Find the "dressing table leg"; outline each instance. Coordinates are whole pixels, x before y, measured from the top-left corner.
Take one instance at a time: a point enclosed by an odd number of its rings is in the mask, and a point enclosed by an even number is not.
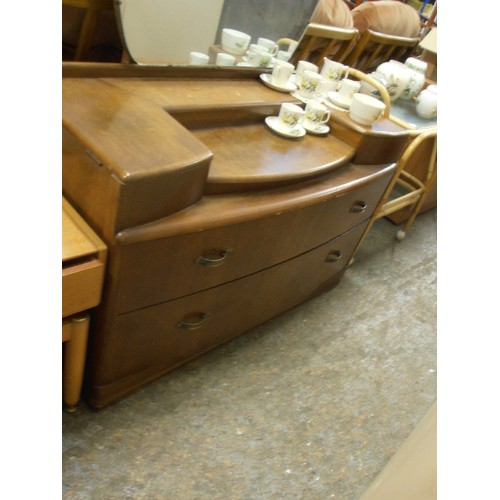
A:
[[[86,355],[89,324],[89,315],[85,313],[74,317],[69,320],[71,332],[70,337],[65,343],[64,350],[63,391],[63,400],[66,406],[67,412],[74,412],[79,401],[82,387]]]

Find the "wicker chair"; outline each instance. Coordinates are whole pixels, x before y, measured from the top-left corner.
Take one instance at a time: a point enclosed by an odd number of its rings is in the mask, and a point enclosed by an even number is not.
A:
[[[415,134],[398,161],[396,172],[392,180],[374,213],[367,229],[364,234],[363,241],[376,220],[391,214],[408,206],[412,207],[410,216],[404,224],[402,228],[397,231],[396,238],[401,241],[413,223],[421,207],[432,179],[437,159],[437,127]],[[416,162],[423,162],[426,166],[426,175],[422,181],[405,170]],[[360,241],[357,248],[361,245],[362,241]]]

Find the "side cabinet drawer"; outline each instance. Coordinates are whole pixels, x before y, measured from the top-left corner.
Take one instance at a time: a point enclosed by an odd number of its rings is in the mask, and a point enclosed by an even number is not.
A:
[[[118,316],[113,325],[107,332],[108,340],[106,353],[101,353],[106,360],[102,371],[97,366],[93,371],[93,384],[103,387],[119,379],[158,366],[158,373],[167,371],[297,305],[307,299],[335,285],[348,262],[367,224],[365,222],[341,236],[307,253],[279,265],[215,288],[149,308]]]
[[[292,258],[319,246],[369,218],[373,212],[389,179],[385,177],[355,191],[344,194],[315,205],[230,226],[149,241],[116,246],[120,261],[118,308],[120,313],[131,311],[207,289],[243,277]]]

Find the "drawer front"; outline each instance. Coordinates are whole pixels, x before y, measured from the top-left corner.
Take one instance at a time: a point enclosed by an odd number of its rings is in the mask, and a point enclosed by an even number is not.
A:
[[[343,235],[307,253],[276,266],[218,287],[152,307],[118,316],[100,333],[108,338],[102,345],[99,366],[94,368],[92,378],[94,385],[102,387],[115,381],[142,371],[151,371],[151,367],[158,366],[158,373],[167,371],[295,306],[313,296],[335,285],[349,261],[355,247],[367,225],[366,221]]]
[[[234,225],[150,241],[118,246],[120,268],[119,277],[118,312],[127,312],[177,298],[234,280],[288,260],[319,246],[369,218],[375,208],[389,179],[385,177],[355,191],[344,194],[315,205]]]
[[[86,310],[98,305],[100,301],[104,274],[104,264],[95,258],[89,261],[62,269],[62,318]]]

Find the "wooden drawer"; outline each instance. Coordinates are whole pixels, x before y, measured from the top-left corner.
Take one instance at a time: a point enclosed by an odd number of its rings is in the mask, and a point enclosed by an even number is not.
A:
[[[62,317],[64,317],[89,309],[98,305],[100,301],[104,272],[104,263],[95,258],[88,261],[67,267],[62,269]]]
[[[120,313],[131,311],[197,292],[243,277],[292,258],[319,246],[369,218],[373,212],[389,179],[387,175],[375,182],[344,194],[335,193],[328,199],[307,207],[288,211],[272,210],[256,219],[206,230],[195,230],[197,225],[189,233],[118,246],[117,252],[120,271],[119,276],[118,309]],[[242,197],[240,211],[244,210],[246,199]],[[210,207],[205,206],[206,212],[210,213]]]
[[[107,249],[105,245],[80,216],[63,196],[62,203],[62,318],[97,306],[100,301],[104,274]]]
[[[99,398],[112,398],[113,382],[144,371],[151,380],[151,372],[164,373],[185,362],[291,308],[336,284],[367,224],[366,221],[343,235],[307,253],[276,266],[235,281],[199,293],[127,314],[120,315],[106,331],[108,341],[105,347],[94,360],[93,375],[93,404],[99,406]]]

